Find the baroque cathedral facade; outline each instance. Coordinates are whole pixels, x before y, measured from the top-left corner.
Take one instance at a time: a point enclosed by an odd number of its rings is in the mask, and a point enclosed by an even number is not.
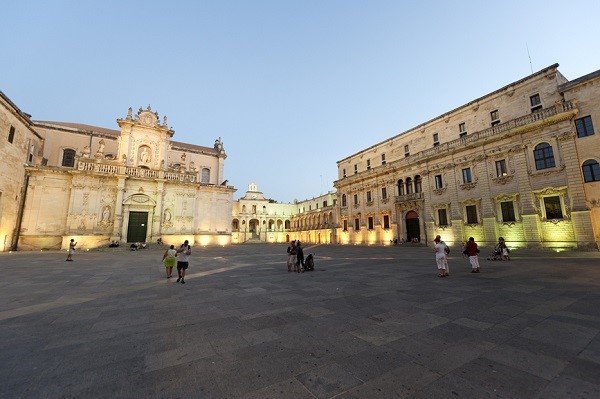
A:
[[[472,236],[482,245],[492,245],[503,236],[510,247],[567,248],[598,248],[600,241],[600,134],[600,70],[570,81],[559,72],[557,63],[338,161],[338,175],[333,192],[285,205],[269,199],[253,183],[239,200],[233,201],[234,188],[223,179],[226,154],[220,138],[207,147],[173,141],[174,131],[149,106],[117,120],[118,130],[71,123],[34,121],[0,91],[0,154],[5,172],[0,178],[0,250],[66,248],[71,237],[87,248],[102,247],[113,241],[179,243],[186,238],[195,245],[224,245],[251,242],[282,243],[297,239],[305,243],[385,245],[407,241],[430,243],[438,233],[448,243],[462,243]]]

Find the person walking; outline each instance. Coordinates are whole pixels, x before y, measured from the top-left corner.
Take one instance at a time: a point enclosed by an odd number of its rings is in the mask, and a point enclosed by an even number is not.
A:
[[[287,266],[288,272],[291,272],[292,270],[293,264],[295,260],[294,259],[293,260],[294,256],[292,252],[295,251],[294,246],[295,241],[292,241],[288,247],[287,248],[287,256],[288,254],[287,262]]]
[[[292,272],[293,271],[296,271],[296,263],[297,251],[297,247],[296,240],[294,240],[291,242],[290,259],[291,265],[293,268]]]
[[[165,266],[166,272],[166,277],[167,279],[172,277],[172,273],[174,266],[175,268],[176,263],[177,249],[176,251],[174,245],[171,245],[169,249],[166,250],[164,254],[162,259]]]
[[[300,273],[301,271],[304,272],[304,256],[302,247],[300,241],[298,241],[296,247],[296,264],[297,272]]]
[[[180,283],[185,284],[185,275],[189,265],[189,257],[191,254],[191,247],[187,239],[184,242],[177,251],[177,269],[179,277],[178,276],[177,282],[182,282]]]
[[[470,237],[468,242],[467,242],[465,251],[471,265],[472,273],[480,273],[480,266],[478,260],[478,254],[480,251],[473,237]]]
[[[73,261],[72,257],[75,251],[75,247],[77,244],[78,243],[73,240],[75,239],[71,239],[69,244],[68,255],[66,259],[66,261]]]
[[[438,272],[438,277],[446,277],[449,275],[449,271],[447,259],[447,252],[449,251],[448,247],[445,242],[441,240],[441,236],[437,235],[434,240],[434,249],[436,261]]]

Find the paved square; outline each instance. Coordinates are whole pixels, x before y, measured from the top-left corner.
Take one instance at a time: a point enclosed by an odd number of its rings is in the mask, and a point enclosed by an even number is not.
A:
[[[450,258],[451,277],[438,278],[432,249],[407,244],[393,247],[333,246],[307,246],[304,254],[315,253],[316,271],[300,274],[287,272],[285,245],[243,245],[220,248],[195,248],[185,286],[165,277],[161,261],[163,250],[156,247],[136,252],[121,248],[76,252],[73,262],[65,262],[65,252],[24,252],[0,254],[3,276],[0,282],[0,397],[5,398],[378,398],[600,398],[600,254],[596,252],[551,252],[516,250],[510,262],[487,261],[481,256],[482,273],[472,275],[468,262],[455,247]]]

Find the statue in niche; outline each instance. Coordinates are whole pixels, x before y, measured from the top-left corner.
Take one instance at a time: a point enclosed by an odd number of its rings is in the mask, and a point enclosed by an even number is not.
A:
[[[110,217],[110,208],[109,206],[105,206],[102,213],[102,217],[101,221],[104,222],[105,222],[109,221]]]
[[[150,161],[150,154],[147,147],[143,147],[143,148],[140,154],[140,161],[145,164],[148,164]]]
[[[195,164],[192,160],[189,165],[190,172],[191,171],[195,171]]]
[[[170,223],[172,219],[172,214],[169,208],[164,211],[164,214],[163,219],[165,223]]]
[[[181,159],[184,163],[186,159],[186,153],[184,153],[181,155]]]
[[[127,156],[126,154],[122,154],[122,163],[125,164],[127,163]]]

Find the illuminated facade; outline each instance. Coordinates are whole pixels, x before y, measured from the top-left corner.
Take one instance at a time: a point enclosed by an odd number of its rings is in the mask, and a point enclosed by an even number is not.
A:
[[[111,241],[130,242],[151,242],[161,238],[163,242],[177,244],[187,239],[195,245],[231,244],[230,217],[235,189],[223,182],[223,169],[226,156],[221,140],[217,139],[211,148],[171,141],[174,131],[168,127],[166,117],[161,118],[150,108],[140,109],[135,115],[130,108],[126,118],[116,120],[121,130],[115,130],[70,123],[31,121],[27,115],[15,113],[5,122],[12,112],[5,105],[2,129],[6,132],[16,130],[13,148],[4,143],[3,152],[15,155],[15,162],[3,162],[18,185],[18,189],[7,190],[11,185],[2,180],[2,196],[15,194],[20,207],[7,211],[7,203],[2,197],[2,214],[18,235],[18,248],[26,250],[66,248],[73,237],[83,249],[107,246]]]
[[[480,243],[491,245],[502,235],[511,247],[584,248],[597,248],[600,241],[600,136],[594,128],[600,126],[600,70],[570,82],[561,75],[555,64],[337,162],[339,179],[334,183],[338,198],[338,243],[389,244],[391,240],[429,242],[439,233],[446,242],[460,243],[472,236]]]

